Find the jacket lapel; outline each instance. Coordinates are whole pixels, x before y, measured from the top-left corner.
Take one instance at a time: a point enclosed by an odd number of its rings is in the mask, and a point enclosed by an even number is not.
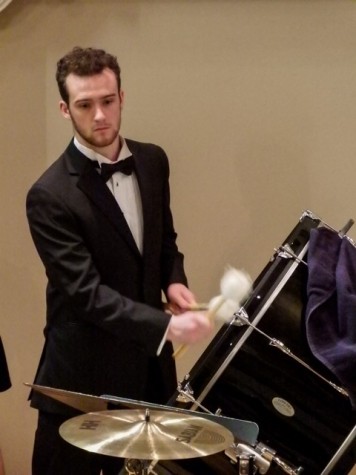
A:
[[[127,140],[129,143],[129,148],[133,155],[135,163],[135,171],[137,179],[141,197],[143,220],[143,253],[146,257],[152,247],[152,239],[155,240],[157,236],[156,232],[152,232],[153,228],[157,232],[155,210],[152,204],[152,186],[154,186],[152,179],[152,177],[145,168],[146,166],[146,160],[140,158],[140,153],[136,150],[135,143]]]
[[[66,151],[67,164],[70,175],[78,176],[77,186],[88,198],[107,218],[114,226],[117,231],[125,240],[131,249],[140,256],[140,253],[121,209],[110,191],[100,176],[92,161],[83,155],[75,146],[72,140]]]

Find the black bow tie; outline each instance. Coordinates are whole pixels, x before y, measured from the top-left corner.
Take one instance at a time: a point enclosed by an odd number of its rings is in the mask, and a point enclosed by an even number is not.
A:
[[[127,175],[131,175],[134,169],[134,162],[133,155],[123,160],[120,160],[114,164],[110,164],[102,163],[101,166],[101,175],[106,183],[115,172],[119,172],[123,173]]]

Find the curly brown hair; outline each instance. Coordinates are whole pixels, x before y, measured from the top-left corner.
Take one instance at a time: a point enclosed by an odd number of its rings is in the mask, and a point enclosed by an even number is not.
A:
[[[119,92],[121,88],[121,71],[116,57],[108,53],[102,49],[88,48],[74,47],[71,51],[61,58],[57,63],[56,79],[61,97],[68,105],[69,99],[69,94],[66,85],[66,79],[68,75],[72,73],[79,76],[89,76],[97,74],[101,72],[106,68],[111,69],[117,78],[118,90]]]

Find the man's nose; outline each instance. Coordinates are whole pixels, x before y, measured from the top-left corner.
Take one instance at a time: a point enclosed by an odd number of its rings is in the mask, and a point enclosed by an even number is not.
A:
[[[97,121],[98,121],[104,118],[104,114],[102,108],[99,106],[98,105],[95,109],[94,119]]]

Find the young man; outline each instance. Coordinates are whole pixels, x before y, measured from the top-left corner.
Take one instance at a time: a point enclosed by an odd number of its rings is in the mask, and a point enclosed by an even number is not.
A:
[[[211,326],[204,314],[185,310],[195,303],[195,297],[188,288],[183,266],[183,255],[178,251],[170,206],[168,158],[160,147],[125,139],[119,135],[123,102],[119,66],[115,57],[102,50],[75,48],[58,62],[56,77],[61,97],[60,108],[62,115],[73,123],[74,137],[65,151],[30,189],[27,199],[27,214],[32,237],[47,274],[47,320],[44,332],[46,341],[35,379],[36,384],[94,395],[106,394],[165,404],[177,387],[171,342],[192,343],[206,337],[211,332]],[[102,469],[104,475],[116,475],[122,461],[118,458],[90,453],[65,442],[58,434],[59,425],[75,414],[69,407],[33,391],[30,405],[40,410],[33,455],[33,475],[98,475]],[[169,315],[162,310],[161,291],[179,315]],[[157,350],[166,339],[161,354],[157,357]],[[120,172],[115,169],[117,163],[124,164]]]

